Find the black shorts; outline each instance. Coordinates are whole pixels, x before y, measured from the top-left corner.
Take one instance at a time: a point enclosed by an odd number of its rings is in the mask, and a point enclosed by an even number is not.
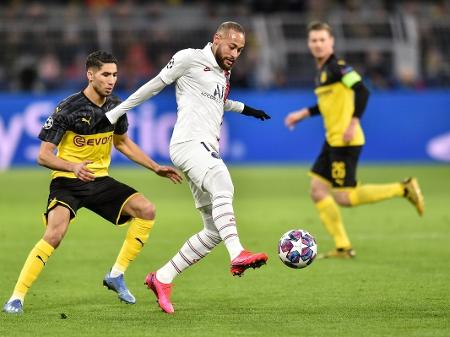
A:
[[[56,206],[61,205],[69,209],[71,219],[75,217],[77,210],[84,207],[94,212],[114,224],[122,224],[128,221],[131,217],[127,215],[121,215],[122,209],[127,200],[138,191],[108,176],[96,178],[93,182],[84,182],[79,179],[59,177],[52,180],[50,186],[50,191],[45,218],[47,218],[48,212]]]
[[[318,175],[331,183],[333,187],[338,188],[349,187],[353,187],[357,185],[356,177],[356,173],[358,161],[362,148],[362,146],[332,147],[326,142],[325,143],[311,170],[313,174]]]

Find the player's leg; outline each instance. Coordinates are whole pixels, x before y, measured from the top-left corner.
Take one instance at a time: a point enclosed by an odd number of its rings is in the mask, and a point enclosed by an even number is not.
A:
[[[334,196],[339,205],[349,207],[378,202],[396,197],[403,197],[405,194],[405,187],[404,183],[376,184],[367,184],[357,185],[355,180],[355,186],[347,188],[337,189],[333,191]],[[357,164],[355,161],[352,166],[355,170]],[[347,164],[347,170],[351,170],[350,166]]]
[[[156,212],[155,206],[142,195],[140,194],[136,194],[128,200],[122,209],[122,214],[129,215],[133,218],[129,222],[129,226],[125,240],[114,265],[110,273],[112,277],[116,277],[125,272],[129,265],[129,263],[135,259],[147,241],[154,224]]]
[[[170,152],[172,161],[187,177],[197,188],[192,191],[196,200],[195,190],[199,190],[208,193],[212,206],[212,215],[215,226],[228,251],[233,264],[239,264],[236,275],[240,275],[249,267],[258,267],[266,262],[268,258],[266,254],[260,253],[253,254],[245,250],[240,243],[232,204],[233,200],[234,188],[230,175],[224,163],[212,145],[204,142],[193,141],[171,146]],[[195,205],[199,207],[197,200]]]
[[[59,245],[67,231],[70,218],[70,210],[64,206],[58,205],[48,212],[47,217],[47,226],[43,237],[33,248],[29,254],[22,269],[12,295],[8,302],[4,306],[3,311],[10,313],[22,313],[23,302],[29,289],[39,276],[53,252]]]
[[[355,206],[387,200],[396,197],[404,197],[414,205],[420,215],[423,215],[424,205],[423,197],[416,178],[410,178],[402,182],[386,184],[378,184],[356,185],[356,171],[361,150],[360,146],[353,147],[333,148],[331,154],[336,167],[332,168],[332,172],[335,176],[333,182],[339,183],[333,185],[336,187],[343,187],[334,190],[334,196],[336,201],[342,206]]]
[[[211,205],[207,205],[199,208],[200,213],[204,224],[204,229],[190,237],[182,246],[178,252],[161,268],[157,270],[156,274],[157,278],[160,282],[168,284],[173,282],[174,278],[209,254],[215,246],[221,242],[221,239],[214,225],[211,213],[212,209]]]
[[[208,170],[203,181],[203,189],[210,193],[212,201],[212,215],[215,226],[230,255],[231,263],[231,274],[241,276],[247,268],[257,268],[266,263],[268,256],[263,253],[252,253],[244,249],[239,239],[234,211],[232,203],[233,203],[234,187],[229,172],[225,165],[221,163]]]
[[[174,278],[209,254],[214,247],[222,241],[218,234],[213,221],[211,213],[212,209],[210,204],[198,208],[202,217],[204,229],[190,237],[183,245],[177,253],[162,267],[155,272],[149,273],[146,278],[145,282],[150,289],[155,293],[158,303],[162,310],[168,313],[173,313],[174,309],[170,299],[172,284]]]
[[[135,259],[142,249],[147,241],[154,224],[156,211],[154,205],[143,196],[139,194],[134,194],[124,205],[121,214],[133,217],[129,221],[129,227],[123,244],[115,262],[109,273],[106,274],[103,283],[107,288],[118,293],[119,299],[129,304],[133,304],[136,302],[135,298],[126,287],[124,279],[124,274],[128,267],[131,261]]]
[[[424,200],[416,178],[409,178],[402,182],[383,184],[362,184],[348,190],[335,191],[334,194],[336,201],[342,206],[352,207],[371,203],[375,203],[397,197],[404,197],[413,204],[413,205],[421,216],[424,210]]]
[[[348,190],[335,191],[334,193],[336,201],[342,206],[352,207],[365,204],[374,203],[389,199],[396,197],[402,197],[404,194],[404,186],[400,183],[393,183],[391,184],[365,184],[357,186]]]
[[[203,183],[203,188],[211,195],[212,203],[212,215],[215,226],[228,251],[231,260],[238,256],[244,249],[239,239],[233,205],[234,187],[228,171],[224,164],[213,166],[206,174]]]
[[[342,187],[349,183],[348,176],[346,180],[345,156],[340,156],[340,151],[330,147],[327,143],[325,143],[310,172],[311,178],[310,196],[315,205],[322,223],[323,223],[327,231],[333,239],[335,244],[335,249],[327,253],[318,255],[318,258],[337,257],[353,257],[355,254],[344,226],[340,210],[332,194],[332,187]]]
[[[129,223],[129,227],[124,242],[113,267],[105,276],[103,280],[103,285],[109,289],[117,293],[120,300],[129,304],[133,304],[136,302],[135,298],[128,289],[125,283],[124,274],[130,263],[138,255],[148,238],[154,222],[155,214],[155,207],[145,197],[141,195],[133,188],[110,177],[103,177],[95,179],[92,190],[94,191],[89,197],[85,199],[85,207],[98,214],[112,223],[117,225],[122,224]]]
[[[319,258],[333,257],[335,255],[344,255],[341,257],[353,257],[355,254],[353,250],[348,236],[344,226],[340,210],[331,193],[331,185],[322,179],[313,176],[311,180],[311,186],[310,195],[315,205],[322,223],[334,241],[336,249],[328,253],[319,255]],[[344,254],[340,254],[341,251]]]

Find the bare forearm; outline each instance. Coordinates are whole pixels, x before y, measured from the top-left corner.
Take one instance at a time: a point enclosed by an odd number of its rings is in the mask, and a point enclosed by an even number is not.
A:
[[[74,163],[64,160],[56,156],[52,153],[40,153],[37,160],[39,165],[43,166],[50,169],[55,170],[61,171],[72,172],[73,170]]]
[[[302,108],[302,109],[295,111],[292,113],[295,118],[296,122],[299,122],[304,119],[310,117],[311,114],[309,108]]]
[[[116,149],[126,156],[127,158],[140,165],[150,170],[155,171],[159,165],[145,154],[134,142],[126,142],[126,144],[121,144],[116,145]]]

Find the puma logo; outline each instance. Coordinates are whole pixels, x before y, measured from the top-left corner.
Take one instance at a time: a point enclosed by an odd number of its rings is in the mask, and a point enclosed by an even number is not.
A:
[[[144,246],[144,242],[140,239],[136,237],[135,239],[140,243],[142,247]]]
[[[43,259],[40,255],[37,255],[36,258],[37,258],[43,263],[44,267],[46,264]]]
[[[91,117],[88,118],[90,119],[88,119],[84,117],[83,118],[82,116],[81,121],[87,123],[90,127],[90,123]]]

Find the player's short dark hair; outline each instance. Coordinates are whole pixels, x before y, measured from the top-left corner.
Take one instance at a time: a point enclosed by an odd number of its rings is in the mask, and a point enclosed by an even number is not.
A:
[[[245,35],[245,31],[243,27],[239,23],[231,21],[226,21],[228,22],[223,22],[217,29],[216,33],[219,34],[223,32],[225,32],[229,30],[233,30],[237,32],[241,33]]]
[[[307,27],[307,31],[309,35],[309,32],[314,31],[326,30],[331,35],[329,36],[334,36],[333,33],[333,31],[331,27],[328,23],[319,21],[312,21]]]
[[[88,55],[87,59],[86,60],[86,70],[90,69],[91,68],[101,68],[102,65],[106,63],[114,63],[117,65],[118,62],[116,58],[111,54],[104,51],[95,51]]]

